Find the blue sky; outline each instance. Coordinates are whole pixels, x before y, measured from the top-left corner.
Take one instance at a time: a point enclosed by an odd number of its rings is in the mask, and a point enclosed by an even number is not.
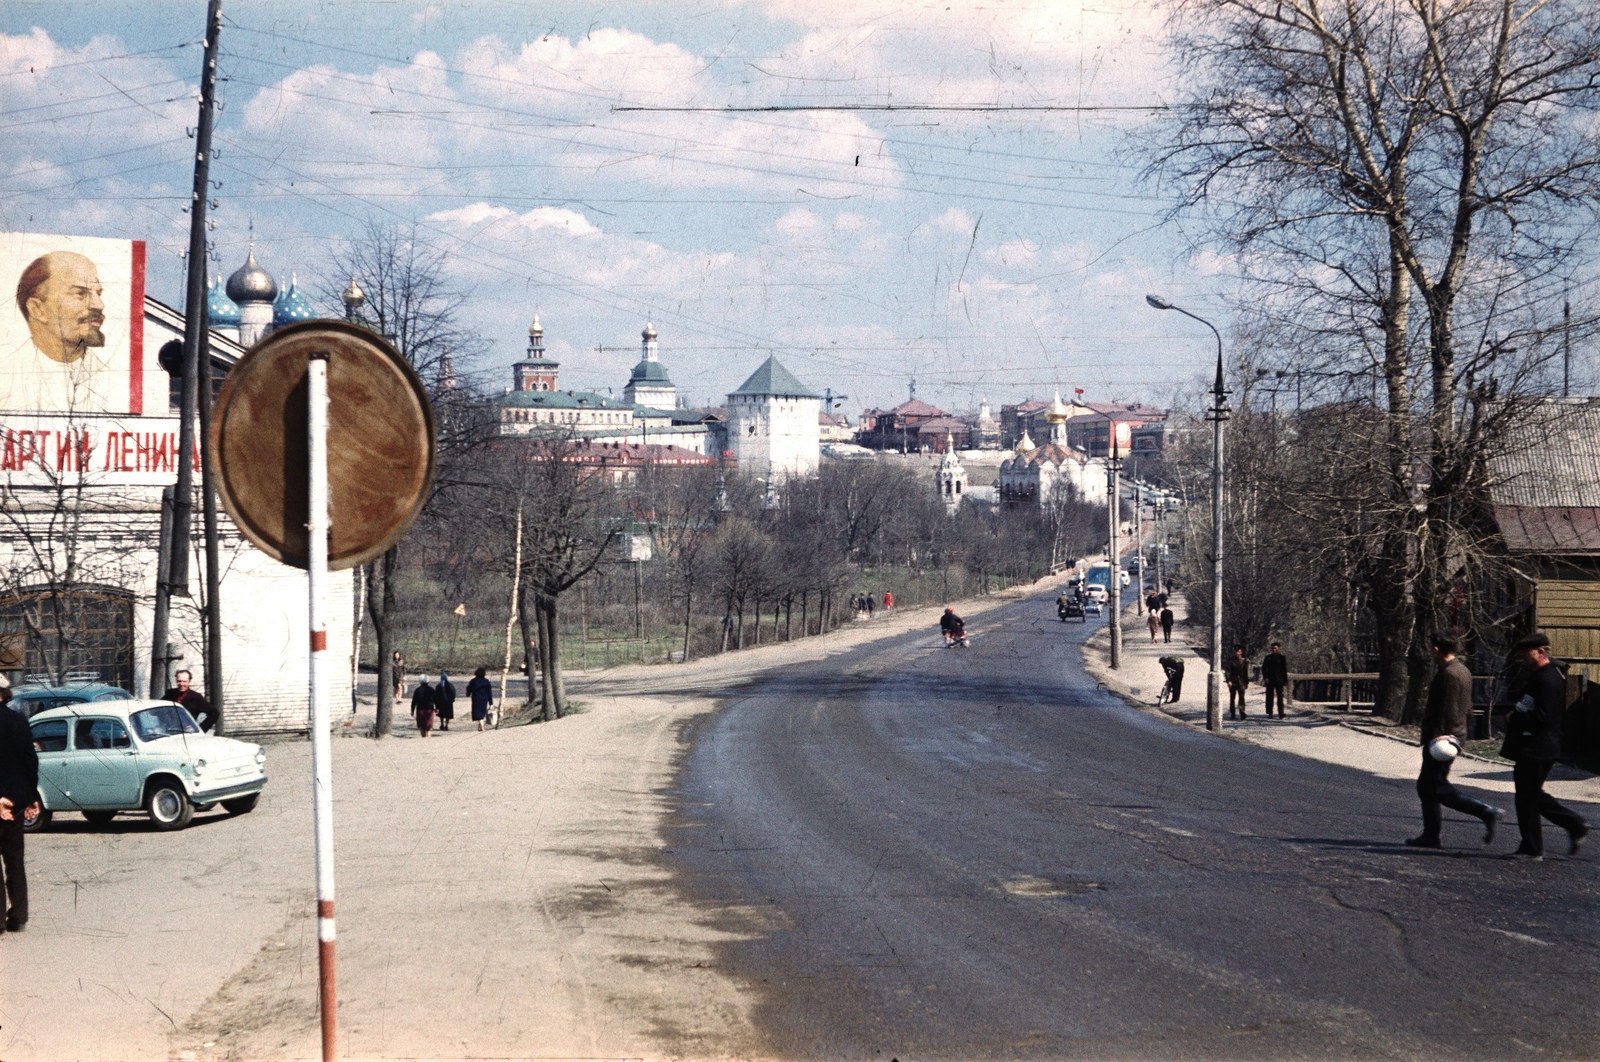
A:
[[[449,255],[452,279],[471,294],[465,314],[489,348],[465,369],[496,389],[504,385],[536,311],[567,386],[621,389],[646,318],[654,320],[671,376],[696,401],[716,401],[773,352],[810,385],[851,395],[846,411],[902,401],[914,376],[919,397],[956,410],[1082,386],[1090,398],[1164,400],[1203,371],[1213,348],[1200,326],[1145,308],[1143,294],[1159,290],[1226,325],[1227,261],[1193,249],[1122,151],[1126,134],[1152,119],[1142,112],[900,110],[722,113],[615,110],[619,106],[909,105],[1142,106],[1169,99],[1159,15],[1150,5],[1119,0],[963,4],[862,2],[645,4],[225,3],[215,245],[224,274],[241,262],[252,221],[262,264],[317,291],[329,282],[328,251],[375,220],[415,223]],[[179,302],[192,142],[204,4],[9,2],[0,11],[0,227],[149,240],[152,295]]]

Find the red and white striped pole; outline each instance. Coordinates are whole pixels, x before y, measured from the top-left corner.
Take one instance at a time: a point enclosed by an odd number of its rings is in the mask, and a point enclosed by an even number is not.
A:
[[[326,593],[330,513],[327,456],[328,421],[327,354],[316,354],[308,360],[309,519],[308,572],[310,646],[309,688],[314,796],[313,800],[317,889],[317,928],[319,948],[319,991],[323,1062],[331,1062],[336,1056],[337,1026],[337,999],[335,974],[334,861],[332,814],[330,712],[327,684],[329,666],[325,599]]]

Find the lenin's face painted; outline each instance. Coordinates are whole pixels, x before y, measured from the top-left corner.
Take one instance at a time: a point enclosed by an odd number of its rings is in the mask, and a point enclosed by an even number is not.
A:
[[[94,262],[74,252],[57,251],[45,256],[50,274],[25,301],[26,315],[34,343],[45,354],[55,360],[65,363],[81,360],[89,347],[105,346],[103,289]]]

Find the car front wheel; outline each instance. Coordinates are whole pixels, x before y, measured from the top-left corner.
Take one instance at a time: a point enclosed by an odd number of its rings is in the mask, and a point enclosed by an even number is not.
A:
[[[47,827],[53,816],[52,811],[41,808],[32,815],[24,814],[23,827],[24,831],[30,833],[42,831]]]
[[[255,809],[259,800],[260,793],[254,793],[241,797],[222,801],[224,809],[231,815],[237,816],[247,814]]]
[[[146,809],[156,829],[164,831],[180,830],[186,827],[192,819],[194,810],[181,783],[168,779],[152,782],[146,799]]]

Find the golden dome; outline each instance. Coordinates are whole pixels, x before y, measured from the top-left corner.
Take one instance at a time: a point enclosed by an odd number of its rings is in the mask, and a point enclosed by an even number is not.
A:
[[[1044,412],[1046,419],[1053,424],[1065,422],[1072,416],[1070,407],[1063,403],[1059,394],[1059,388],[1057,388],[1052,402]]]
[[[1017,444],[1014,451],[1019,455],[1030,453],[1037,449],[1026,430],[1021,439]]]

